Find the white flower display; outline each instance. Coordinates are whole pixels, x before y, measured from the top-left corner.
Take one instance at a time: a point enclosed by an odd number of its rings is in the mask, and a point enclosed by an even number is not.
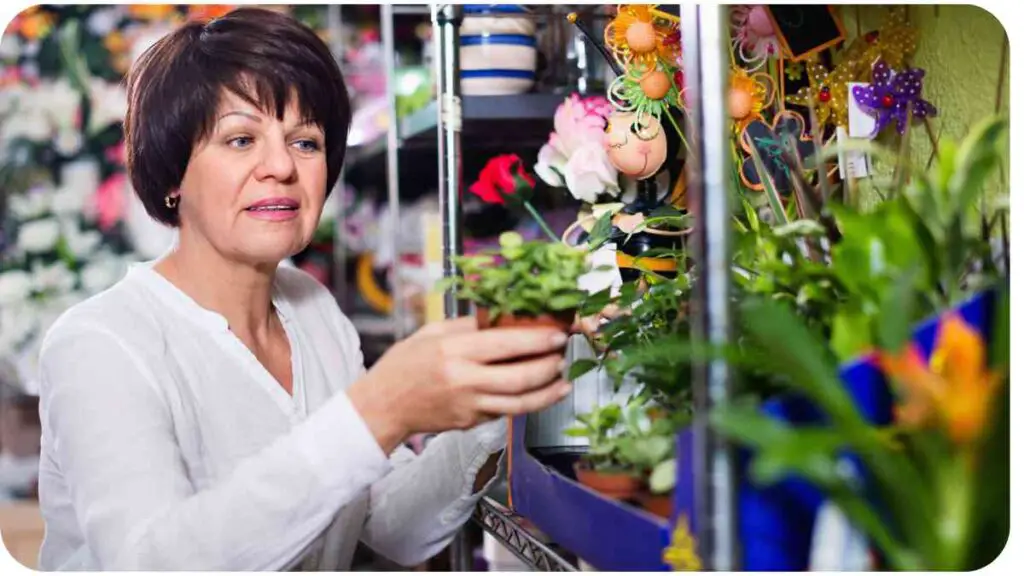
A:
[[[110,83],[98,78],[93,78],[90,83],[90,114],[88,130],[88,134],[95,134],[113,124],[123,120],[127,111],[127,96],[121,84],[117,83]]]
[[[123,277],[126,271],[126,262],[112,255],[107,255],[93,260],[83,268],[80,274],[83,290],[89,293],[97,293],[112,286]]]
[[[0,309],[12,308],[16,304],[26,300],[30,295],[32,288],[32,278],[27,272],[20,270],[12,270],[6,272],[0,273]]]
[[[45,218],[28,222],[21,225],[18,231],[17,244],[18,248],[29,254],[47,252],[55,248],[60,237],[60,222],[54,218]]]
[[[8,210],[11,216],[17,220],[28,220],[37,218],[49,212],[52,208],[54,193],[52,187],[44,185],[38,185],[23,193],[11,195],[8,199]]]
[[[51,264],[45,265],[40,265],[33,267],[32,274],[33,289],[38,293],[58,294],[65,293],[72,290],[76,283],[76,277],[73,271],[62,261],[58,260]]]

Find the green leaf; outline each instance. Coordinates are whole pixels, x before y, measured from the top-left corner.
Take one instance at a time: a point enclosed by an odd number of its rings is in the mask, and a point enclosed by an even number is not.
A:
[[[655,494],[664,494],[669,492],[675,487],[676,483],[677,462],[675,458],[663,461],[654,467],[649,478],[649,487],[651,492]]]
[[[846,361],[854,358],[867,351],[872,346],[871,329],[871,322],[869,317],[859,310],[843,310],[836,314],[833,320],[831,338],[831,348],[840,361]]]
[[[910,339],[912,323],[918,316],[915,304],[916,290],[915,283],[918,267],[913,266],[900,274],[882,301],[876,327],[879,345],[887,352],[896,353],[900,351]]]
[[[578,359],[571,364],[568,374],[568,380],[573,381],[584,375],[599,366],[599,362],[592,359]]]

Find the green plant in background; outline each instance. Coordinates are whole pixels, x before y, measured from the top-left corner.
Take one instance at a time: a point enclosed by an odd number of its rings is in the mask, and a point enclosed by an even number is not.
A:
[[[587,293],[578,287],[578,278],[587,271],[586,253],[560,243],[541,241],[526,241],[516,232],[506,232],[499,237],[500,249],[482,251],[473,255],[456,257],[452,259],[459,268],[459,274],[441,282],[443,288],[455,286],[457,297],[474,302],[479,307],[488,309],[492,320],[503,314],[522,316],[538,316],[548,313],[574,313],[585,301]]]
[[[676,474],[676,462],[675,458],[676,434],[681,425],[678,415],[669,416],[664,409],[651,404],[642,398],[635,398],[627,405],[623,415],[623,429],[614,438],[623,461],[627,463],[638,477],[646,479],[649,491],[653,494],[666,494],[675,486]]]
[[[610,404],[605,406],[599,407],[588,413],[578,414],[576,418],[578,425],[566,429],[565,434],[569,436],[587,438],[589,445],[587,453],[583,458],[595,471],[612,473],[631,471],[630,466],[621,453],[621,446],[612,433],[621,425],[623,418],[623,408],[617,404]]]

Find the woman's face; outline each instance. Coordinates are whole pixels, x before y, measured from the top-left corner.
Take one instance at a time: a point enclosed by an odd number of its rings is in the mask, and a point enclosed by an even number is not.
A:
[[[327,171],[324,136],[320,126],[301,123],[301,117],[295,97],[289,102],[282,120],[264,112],[232,93],[226,91],[215,118],[215,123],[208,139],[196,145],[181,184],[179,209],[182,245],[200,238],[229,260],[255,264],[275,264],[305,248],[309,243],[318,224],[325,199]]]

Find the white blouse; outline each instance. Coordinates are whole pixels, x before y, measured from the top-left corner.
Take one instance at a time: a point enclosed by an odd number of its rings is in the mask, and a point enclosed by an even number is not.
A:
[[[289,395],[230,330],[224,317],[200,306],[145,263],[134,265],[116,286],[68,310],[48,332],[40,354],[40,412],[43,432],[39,484],[41,510],[47,527],[38,565],[43,570],[347,570],[358,539],[399,564],[412,566],[440,552],[469,517],[480,494],[471,494],[476,474],[490,455],[503,448],[506,431],[503,418],[466,432],[449,432],[436,437],[418,457],[402,446],[389,457],[384,454],[344,392],[364,371],[357,333],[325,288],[299,269],[279,267],[272,297],[291,344],[294,395]]]

